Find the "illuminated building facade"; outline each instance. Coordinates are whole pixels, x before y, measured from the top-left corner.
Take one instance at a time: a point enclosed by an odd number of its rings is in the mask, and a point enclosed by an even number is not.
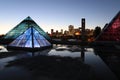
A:
[[[67,30],[63,31],[63,29],[61,29],[60,33],[57,29],[55,33],[53,28],[52,30],[51,28],[51,32],[50,36],[53,38],[54,37],[55,38],[59,38],[67,36],[68,38],[68,36],[71,37],[69,36],[74,37],[77,35],[78,36],[82,35],[81,34],[81,32],[79,28],[74,28],[74,26],[73,25],[69,25],[68,28],[68,32]]]

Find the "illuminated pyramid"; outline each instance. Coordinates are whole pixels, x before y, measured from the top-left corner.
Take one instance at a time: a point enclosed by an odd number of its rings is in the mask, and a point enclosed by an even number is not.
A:
[[[106,27],[104,27],[101,33],[97,38],[96,41],[120,41],[120,10],[118,13]]]
[[[51,44],[43,35],[38,32],[38,30],[37,30],[32,26],[30,27],[25,31],[18,37],[12,42],[8,45],[8,48],[11,49],[20,49],[27,50],[31,51],[38,50],[48,47],[52,46],[51,45]]]
[[[31,27],[31,26],[35,29],[44,37],[48,40],[50,40],[50,37],[37,25],[29,16],[25,19],[15,27],[6,34],[3,38],[3,39],[8,40],[14,40],[15,39],[22,34],[30,27]]]

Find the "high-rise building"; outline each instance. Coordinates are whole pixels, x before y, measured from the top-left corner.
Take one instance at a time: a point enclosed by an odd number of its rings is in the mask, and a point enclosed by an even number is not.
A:
[[[55,33],[54,32],[54,29],[51,29],[51,34]]]
[[[61,29],[61,34],[63,34],[63,29]]]
[[[68,26],[69,30],[69,34],[68,35],[70,36],[74,36],[75,30],[74,31],[74,26],[72,25],[70,25]]]

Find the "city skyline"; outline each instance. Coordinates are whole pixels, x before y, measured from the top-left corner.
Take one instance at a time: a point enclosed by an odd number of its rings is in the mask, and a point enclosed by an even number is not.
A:
[[[81,26],[81,18],[85,18],[86,20],[86,28],[90,28],[94,29],[97,26],[99,26],[103,28],[105,24],[110,22],[115,15],[117,14],[120,9],[119,2],[120,4],[120,1],[116,0],[112,1],[114,0],[1,0],[0,3],[0,8],[1,12],[0,19],[0,34],[4,34],[11,30],[13,28],[18,24],[24,19],[28,16],[30,16],[45,32],[49,32],[52,30],[50,29],[58,30],[60,31],[61,29],[66,30],[67,30],[69,25],[74,25],[75,27],[76,28]]]

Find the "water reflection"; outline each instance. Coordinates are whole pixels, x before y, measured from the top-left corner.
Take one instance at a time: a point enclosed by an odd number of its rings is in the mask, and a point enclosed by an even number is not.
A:
[[[1,75],[4,71],[2,70],[5,70],[10,68],[9,72],[6,71],[6,75],[7,74],[11,72],[11,68],[10,67],[15,67],[18,69],[23,70],[22,74],[25,70],[25,74],[30,73],[34,78],[33,80],[35,80],[35,78],[39,79],[43,80],[44,79],[51,79],[51,77],[57,79],[61,77],[62,79],[69,80],[80,80],[78,79],[85,80],[117,80],[114,75],[111,71],[103,61],[103,60],[109,65],[111,65],[116,68],[113,64],[116,65],[113,63],[117,63],[116,66],[119,64],[116,60],[116,59],[120,59],[120,57],[117,55],[113,54],[109,54],[112,50],[108,52],[107,53],[107,49],[103,48],[105,49],[103,55],[102,52],[104,50],[99,50],[102,48],[94,48],[94,50],[93,52],[93,48],[87,48],[83,46],[69,45],[54,45],[52,49],[49,49],[41,51],[35,52],[17,51],[13,51],[3,52],[5,51],[0,52],[0,66],[2,66],[0,70],[0,73]],[[22,73],[19,70],[15,71],[12,69],[15,75],[18,71],[18,73]],[[119,52],[120,51],[116,51],[118,55]],[[119,71],[119,70],[120,69],[116,70]],[[120,67],[119,65],[118,67]],[[24,66],[24,70],[23,68]],[[26,72],[27,71],[29,72]]]
[[[29,58],[25,58],[19,59],[8,63],[7,67],[16,66],[22,66],[26,69],[31,72],[31,73],[34,77],[34,80],[36,80],[41,79],[42,76],[42,79],[43,80],[43,79],[58,80],[95,80],[94,73],[94,71],[90,65],[85,64],[78,58],[63,57],[55,56],[47,56],[43,55],[39,56],[34,56]]]
[[[53,49],[49,52],[49,55],[53,55],[60,56],[64,57],[67,56],[75,58],[75,57],[84,58],[84,55],[86,51],[90,51],[93,49],[88,48],[87,50],[87,48],[76,45],[55,45]]]
[[[4,52],[0,53],[1,55],[5,55],[3,56],[5,57],[1,56],[1,58],[6,59],[8,57],[12,58],[11,59],[9,62],[8,60],[6,65],[0,64],[4,66],[4,68],[2,71],[1,69],[0,73],[3,75],[3,74],[7,75],[12,72],[11,71],[15,74],[24,72],[25,76],[27,73],[26,71],[30,72],[31,74],[34,78],[33,80],[35,80],[42,79],[40,80],[47,79],[52,79],[57,80],[55,79],[68,80],[76,80],[80,79],[85,80],[94,80],[94,76],[93,78],[94,72],[90,65],[84,64],[81,59],[83,56],[80,59],[80,51],[73,51],[75,52],[69,50],[65,50],[57,51],[53,48],[54,49],[43,50],[45,51],[31,52],[18,51]],[[5,79],[6,79],[5,76],[1,76],[0,77],[0,78]],[[16,68],[16,69],[11,69],[11,67],[12,67]],[[7,70],[7,71],[4,72],[4,69]],[[1,61],[3,60],[1,59],[0,59]],[[57,55],[59,56],[54,56]],[[75,58],[70,58],[73,57]],[[23,68],[24,66],[24,70]],[[12,77],[11,79],[13,79]]]
[[[8,52],[8,51],[5,47],[4,45],[0,45],[0,52]]]
[[[30,53],[32,57],[37,56],[44,55],[48,55],[48,53],[52,50],[50,49],[46,49],[46,50],[34,52],[29,52],[29,55]]]
[[[83,62],[85,59],[85,48],[83,47],[81,47],[81,58]]]

